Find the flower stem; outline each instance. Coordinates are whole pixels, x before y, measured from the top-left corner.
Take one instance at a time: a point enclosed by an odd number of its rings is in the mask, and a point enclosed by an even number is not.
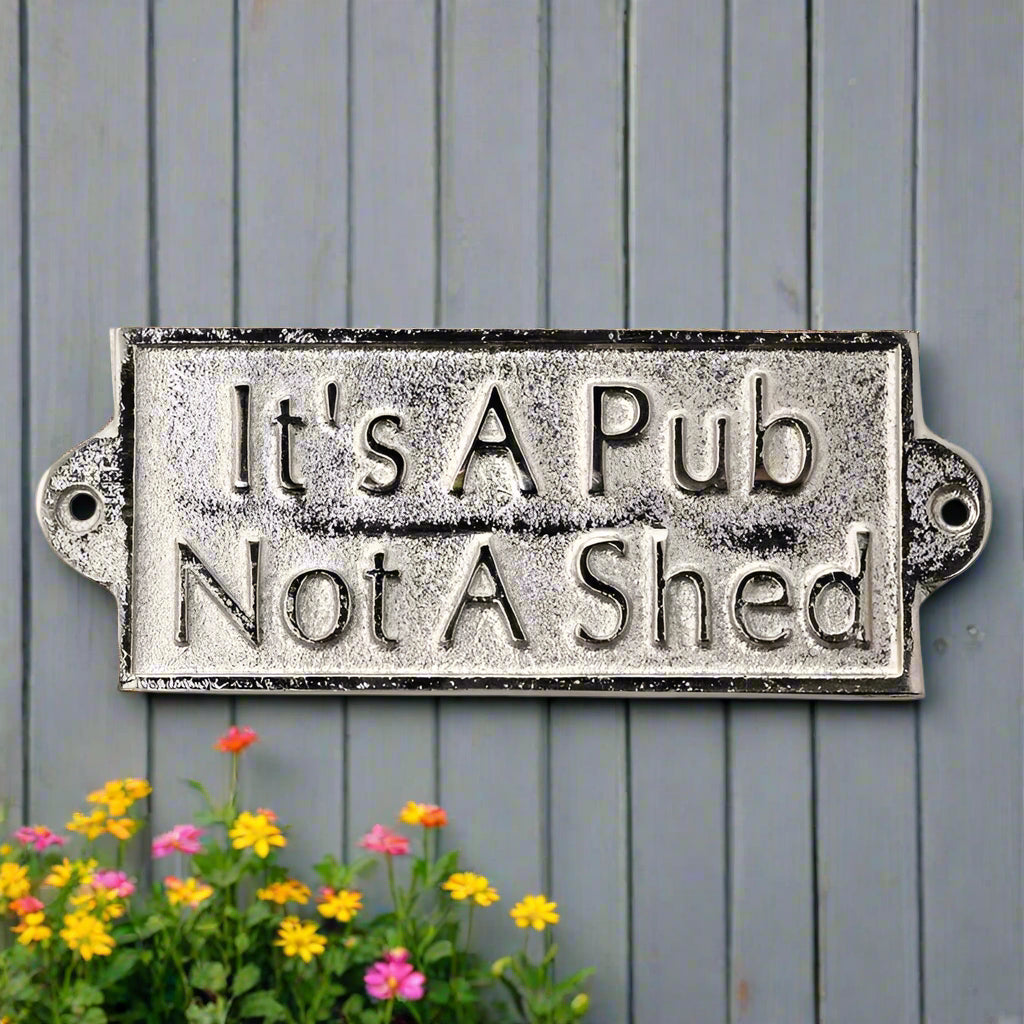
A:
[[[394,998],[392,998],[387,1001],[385,1014],[383,1024],[390,1024],[394,1006]],[[389,861],[390,863],[390,856]]]

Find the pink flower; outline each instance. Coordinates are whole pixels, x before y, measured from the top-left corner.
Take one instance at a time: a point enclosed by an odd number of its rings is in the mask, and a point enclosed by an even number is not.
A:
[[[40,911],[44,910],[44,904],[39,900],[32,896],[26,896],[11,901],[9,905],[12,910],[21,917]]]
[[[154,858],[161,858],[167,856],[176,851],[191,855],[201,851],[200,837],[204,834],[204,830],[190,824],[175,825],[171,830],[156,837],[152,844],[152,854]]]
[[[25,826],[18,829],[14,834],[14,838],[23,845],[32,847],[37,852],[43,852],[51,846],[55,845],[59,847],[66,843],[66,838],[57,835],[45,826]]]
[[[373,964],[363,977],[367,992],[372,998],[380,1000],[391,1000],[397,998],[409,1001],[416,1001],[422,999],[424,994],[425,976],[413,968],[406,960],[409,953],[405,950],[395,950],[386,955],[386,959]]]
[[[94,888],[102,888],[122,898],[130,897],[135,891],[135,883],[122,871],[108,869],[94,872],[92,876],[92,884]]]
[[[390,855],[408,855],[410,848],[409,839],[380,824],[376,824],[360,841],[359,845],[369,850]]]

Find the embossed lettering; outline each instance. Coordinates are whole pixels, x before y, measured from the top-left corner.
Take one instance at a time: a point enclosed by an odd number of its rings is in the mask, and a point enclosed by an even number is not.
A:
[[[374,638],[389,648],[395,647],[398,643],[397,639],[389,637],[385,631],[385,612],[386,598],[385,587],[388,580],[398,580],[401,574],[399,570],[385,568],[385,552],[375,552],[374,557],[374,563],[373,568],[366,571],[364,576],[372,581],[372,605],[371,626]]]
[[[853,645],[864,648],[870,647],[870,631],[871,563],[870,556],[871,534],[868,529],[854,529],[852,537],[852,545],[856,566],[856,573],[852,574],[843,570],[831,570],[818,575],[810,587],[807,603],[807,615],[812,636],[824,645],[842,647]],[[819,618],[818,601],[830,587],[841,587],[849,593],[853,605],[850,624],[843,630],[831,633],[824,628]]]
[[[248,384],[234,386],[233,420],[235,460],[233,470],[233,488],[236,492],[243,493],[250,490],[249,476],[250,434],[249,422],[250,418],[250,388]]]
[[[790,630],[783,628],[772,634],[757,633],[748,621],[747,609],[791,609],[789,586],[784,576],[772,570],[760,569],[745,574],[740,580],[735,589],[732,610],[734,623],[747,640],[761,647],[772,648],[780,646],[790,638]],[[776,596],[756,599],[747,596],[747,590],[752,586],[769,587],[776,591]]]
[[[705,647],[710,644],[711,635],[708,608],[708,583],[703,574],[695,569],[681,569],[665,577],[667,531],[655,535],[653,541],[655,616],[654,641],[657,645],[666,646],[668,642],[667,617],[667,586],[677,581],[689,583],[693,587],[696,601],[696,616],[695,639],[698,646]]]
[[[177,592],[175,641],[180,646],[188,646],[190,642],[189,590],[188,577],[192,576],[214,600],[216,604],[254,647],[258,647],[261,642],[259,615],[261,541],[248,541],[248,577],[249,589],[248,600],[252,610],[251,614],[245,611],[238,600],[232,596],[225,585],[199,557],[190,545],[182,541],[177,541]]]
[[[339,388],[337,382],[331,381],[325,385],[325,398],[328,424],[333,427],[338,427],[338,417],[337,419],[338,408]]]
[[[397,415],[381,414],[371,419],[365,429],[363,441],[366,448],[370,453],[392,464],[393,468],[390,478],[384,482],[379,482],[368,472],[359,485],[360,489],[370,494],[385,495],[393,493],[399,486],[404,476],[406,465],[404,456],[399,450],[384,443],[376,437],[377,427],[387,425],[401,430],[401,419]]]
[[[613,602],[618,610],[617,624],[612,632],[603,636],[592,634],[583,624],[577,624],[575,634],[579,641],[593,645],[605,645],[613,643],[620,638],[627,628],[629,620],[629,601],[625,594],[610,583],[599,578],[590,567],[590,558],[594,552],[604,547],[610,548],[620,557],[624,556],[626,549],[625,541],[617,537],[597,539],[583,544],[578,549],[576,561],[576,570],[578,581],[592,592]]]
[[[282,399],[279,405],[280,412],[273,422],[278,425],[279,441],[279,481],[282,489],[291,494],[300,494],[305,492],[306,488],[304,483],[295,479],[293,475],[293,428],[300,429],[306,425],[306,421],[297,415],[292,415],[290,411],[290,399]]]
[[[465,609],[470,605],[495,608],[502,616],[514,646],[525,647],[528,643],[519,618],[509,597],[503,580],[487,540],[482,540],[479,544],[476,556],[462,587],[454,609],[450,616],[442,634],[440,643],[444,647],[452,647],[455,631]],[[470,592],[474,582],[480,572],[488,578],[488,585],[492,587],[492,594],[475,594]]]
[[[511,458],[521,494],[530,495],[537,493],[536,482],[503,400],[500,387],[493,383],[486,403],[475,424],[469,442],[465,448],[451,486],[451,493],[459,496],[463,494],[467,474],[475,456],[479,454],[504,454]],[[501,438],[486,440],[482,436],[484,426],[489,416],[493,416],[500,430]]]
[[[763,488],[786,492],[799,489],[809,478],[812,466],[814,445],[812,432],[808,423],[800,417],[790,414],[779,415],[764,423],[764,407],[766,399],[766,375],[757,373],[753,378],[754,427],[753,432],[753,467],[752,490]],[[766,462],[765,453],[766,440],[770,431],[787,426],[796,431],[801,440],[802,452],[801,466],[795,475],[787,479],[779,479],[773,475]]]
[[[713,438],[714,451],[711,463],[711,471],[706,477],[700,478],[694,476],[689,472],[686,462],[686,446],[687,418],[684,413],[673,418],[672,425],[673,432],[672,455],[672,477],[677,487],[690,493],[702,493],[709,490],[728,492],[727,467],[728,416],[720,416],[715,419]]]
[[[337,642],[340,638],[348,622],[350,613],[350,600],[348,588],[343,578],[337,573],[331,570],[321,568],[301,572],[292,579],[285,592],[283,600],[283,610],[285,622],[292,635],[305,643],[318,647],[325,647]],[[320,636],[311,635],[300,621],[300,595],[305,585],[311,580],[317,578],[326,579],[332,588],[336,613],[329,629]]]
[[[591,449],[589,495],[599,495],[604,493],[604,461],[606,445],[626,445],[637,441],[645,432],[650,419],[650,401],[646,392],[640,387],[623,384],[600,384],[591,386],[590,397]],[[616,394],[623,395],[634,404],[634,416],[631,424],[616,431],[609,430],[605,424],[605,397]]]

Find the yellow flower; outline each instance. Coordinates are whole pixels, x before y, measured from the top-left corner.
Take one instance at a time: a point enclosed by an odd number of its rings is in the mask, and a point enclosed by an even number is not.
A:
[[[13,862],[7,861],[0,864],[0,898],[17,899],[28,894],[31,888],[28,876],[28,868]]]
[[[147,780],[131,777],[129,777],[123,780],[124,788],[126,794],[133,802],[140,799],[144,798],[152,793],[152,787]]]
[[[362,908],[362,894],[357,891],[343,889],[336,892],[330,888],[324,888],[321,893],[322,899],[318,906],[320,914],[326,918],[332,918],[342,922],[349,922]]]
[[[84,834],[89,841],[96,839],[106,831],[107,812],[101,807],[95,807],[88,816],[77,810],[73,812],[72,819],[66,823],[66,828],[70,831]]]
[[[130,839],[138,830],[141,826],[141,822],[130,817],[109,817],[105,826],[107,831],[118,839],[124,841]]]
[[[128,810],[136,801],[149,795],[153,790],[148,780],[132,777],[107,781],[103,788],[90,793],[87,798],[90,803],[103,805],[110,817],[119,818],[125,816]]]
[[[85,961],[91,960],[93,956],[109,956],[113,949],[114,942],[105,925],[99,918],[86,912],[79,911],[67,914],[64,919],[64,927],[59,933],[71,950],[76,950]]]
[[[422,803],[409,800],[399,812],[399,818],[403,823],[411,825],[417,825],[421,823],[424,811],[426,810],[426,805]]]
[[[53,865],[49,874],[43,879],[43,884],[49,886],[57,888],[64,888],[77,876],[81,876],[83,881],[87,881],[92,871],[98,866],[98,862],[94,859],[86,861],[77,860],[73,862],[66,857],[62,861]]]
[[[518,903],[513,907],[510,913],[518,927],[523,928],[531,926],[538,931],[543,931],[547,924],[557,924],[560,918],[556,911],[557,903],[547,900],[543,894],[537,895],[528,894]]]
[[[84,912],[101,915],[104,921],[111,921],[124,915],[126,909],[124,903],[117,899],[109,899],[103,894],[99,894],[91,888],[87,887],[72,895],[69,899],[69,903],[73,906]]]
[[[496,902],[500,898],[496,890],[489,884],[489,880],[485,877],[471,872],[457,872],[452,874],[442,886],[444,890],[448,891],[455,900],[463,900],[471,898],[479,905],[486,907]]]
[[[301,904],[307,904],[312,891],[298,879],[288,879],[283,881],[270,883],[267,887],[257,891],[258,898],[281,905],[291,901]]]
[[[126,792],[124,780],[110,780],[104,784],[103,788],[89,793],[87,799],[89,803],[98,804],[106,806],[108,814],[116,817],[123,816],[133,801]]]
[[[9,843],[0,844],[0,857],[7,857],[12,851],[13,847]],[[3,1024],[3,1021],[7,1019],[5,1018],[0,1019],[0,1024]]]
[[[264,859],[270,855],[270,846],[281,847],[286,846],[286,840],[280,829],[268,819],[267,814],[243,812],[236,819],[234,825],[229,834],[233,841],[232,845],[236,849],[252,847],[257,856]]]
[[[41,911],[26,914],[18,926],[11,928],[13,932],[19,934],[18,943],[27,946],[35,942],[47,941],[52,936],[52,929],[45,924],[45,914]]]
[[[309,963],[315,955],[321,955],[325,949],[325,940],[318,932],[315,922],[301,922],[297,917],[289,916],[282,921],[274,944],[283,949],[285,955],[289,957],[299,956],[304,962]]]
[[[164,884],[168,901],[173,906],[186,905],[194,909],[213,895],[214,889],[210,886],[199,882],[199,880],[193,877],[181,880],[173,876],[167,876],[164,880]]]

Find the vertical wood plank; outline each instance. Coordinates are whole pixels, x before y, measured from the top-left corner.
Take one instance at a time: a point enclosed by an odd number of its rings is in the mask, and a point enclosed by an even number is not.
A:
[[[240,318],[243,325],[344,324],[347,318],[347,50],[347,5],[323,0],[294,5],[241,0],[239,15],[239,230]],[[265,740],[253,753],[245,796],[250,803],[274,808],[296,824],[289,837],[288,864],[303,873],[326,852],[341,853],[343,846],[344,702],[334,697],[278,700],[238,700],[236,719],[257,729]]]
[[[535,0],[512,4],[494,0],[446,0],[443,8],[442,295],[441,322],[446,326],[533,326],[539,321],[541,204],[537,189],[541,177],[539,82],[540,4]],[[519,940],[507,916],[510,905],[525,892],[538,893],[546,886],[547,718],[544,703],[533,699],[449,699],[440,705],[440,796],[453,818],[449,841],[463,851],[465,867],[489,875],[504,897],[491,914],[478,916],[480,947],[485,956],[507,951]]]
[[[617,326],[623,323],[623,89],[625,6],[622,0],[571,0],[550,5],[550,326]],[[557,930],[563,976],[588,965],[598,969],[587,985],[595,1024],[618,1024],[629,1019],[629,883],[626,703],[572,700],[550,702],[551,896],[559,902],[562,918]],[[602,808],[596,828],[593,808]]]
[[[1,0],[0,5],[0,239],[0,359],[8,370],[0,384],[0,429],[7,440],[0,455],[0,473],[7,484],[0,491],[0,662],[4,667],[0,680],[0,807],[6,803],[12,823],[21,823],[23,809],[22,744],[23,621],[22,506],[26,482],[22,478],[21,448],[14,439],[23,439],[21,259],[21,214],[22,206],[20,84],[21,61],[19,52],[20,24],[18,0]]]
[[[154,5],[153,44],[156,283],[156,322],[166,325],[222,325],[233,320],[233,152],[233,0],[158,0]],[[151,805],[154,833],[193,818],[197,797],[180,780],[197,777],[218,794],[226,776],[225,755],[213,750],[213,741],[231,722],[231,704],[227,698],[152,698],[151,760],[154,790]]]
[[[924,1017],[932,1024],[977,1020],[1013,1021],[1024,1018],[1021,891],[1022,795],[1021,649],[1022,523],[1021,438],[1024,433],[1021,382],[1021,241],[1022,10],[1018,2],[994,2],[974,8],[943,0],[921,7],[920,177],[918,207],[919,314],[922,332],[923,393],[929,426],[973,452],[989,475],[995,512],[988,549],[972,572],[929,600],[923,610],[923,640],[927,694],[920,711],[923,898]]]
[[[630,21],[629,118],[630,160],[629,323],[654,327],[721,324],[724,308],[723,266],[725,89],[724,84],[724,5],[681,5],[668,0],[632,0]],[[725,747],[724,715],[720,702],[635,702],[630,708],[633,922],[633,1009],[635,1024],[661,1024],[669,1007],[680,1007],[693,1020],[721,1021],[727,1018]]]
[[[435,6],[432,0],[398,0],[389,4],[355,0],[352,25],[353,208],[352,213],[352,321],[354,325],[429,326],[433,323],[436,279],[435,234],[436,156]],[[421,698],[356,699],[347,702],[347,743],[350,780],[347,811],[350,854],[360,838],[376,821],[391,825],[405,800],[437,801],[435,756],[437,700]],[[387,880],[379,875],[362,882],[367,908],[386,906]]]
[[[858,4],[822,3],[814,7],[813,148],[814,201],[812,253],[815,326],[826,328],[880,328],[912,324],[912,228],[914,44],[912,0]],[[918,1020],[918,914],[915,707],[821,705],[816,708],[818,907],[822,1021],[881,1020],[910,1023]]]
[[[813,764],[810,708],[806,703],[739,701],[729,707],[730,804],[730,1020],[740,1022],[811,1021],[815,1016],[815,924],[812,813]],[[727,323],[732,327],[801,328],[808,324],[806,242],[807,38],[805,0],[789,0],[769,7],[751,0],[734,0],[731,9],[728,297]]]
[[[28,4],[30,287],[30,471],[33,482],[65,451],[89,436],[112,417],[109,327],[146,322],[148,312],[147,138],[146,129],[146,7],[112,0],[69,0],[51,4]],[[108,594],[57,560],[37,528],[31,531],[31,655],[29,815],[57,828],[90,788],[112,776],[143,775],[147,766],[145,700],[117,691],[115,610]]]

